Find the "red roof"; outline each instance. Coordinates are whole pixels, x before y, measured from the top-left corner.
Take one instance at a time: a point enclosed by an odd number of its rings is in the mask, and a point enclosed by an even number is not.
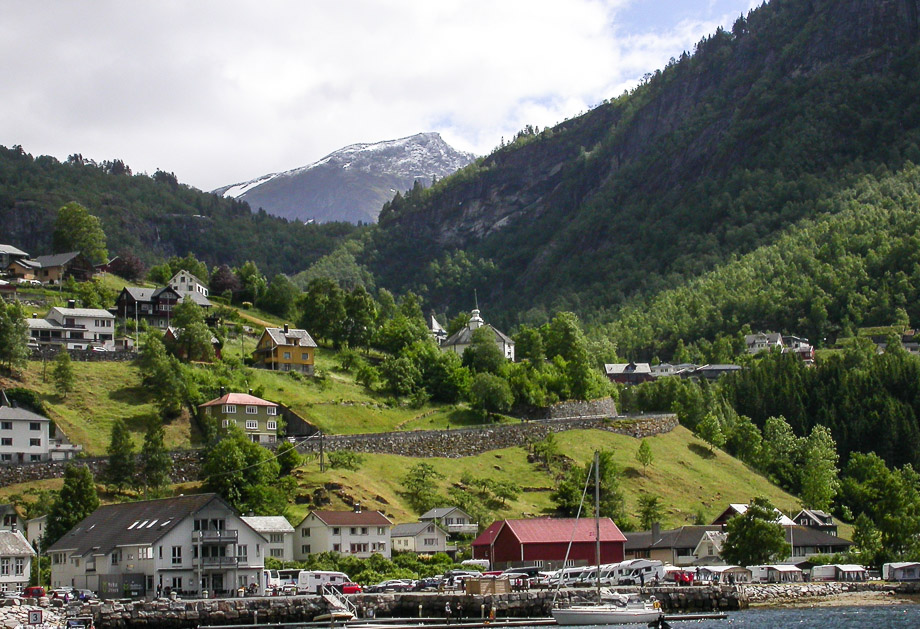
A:
[[[243,406],[247,405],[252,406],[264,406],[277,407],[278,404],[247,394],[237,393],[228,393],[228,394],[200,405],[200,407],[207,407],[228,404],[239,405]]]
[[[491,539],[489,533],[493,530],[496,537],[502,525],[507,526],[521,544],[556,542],[562,541],[567,542],[571,539],[575,542],[594,542],[596,527],[593,518],[582,519],[566,518],[534,518],[532,519],[506,520],[494,523],[472,543],[476,545],[489,544]],[[610,518],[600,518],[600,538],[602,542],[625,542],[626,538]]]
[[[392,522],[384,515],[376,511],[318,511],[311,512],[316,517],[329,526],[342,526],[361,525],[384,526],[392,526]]]

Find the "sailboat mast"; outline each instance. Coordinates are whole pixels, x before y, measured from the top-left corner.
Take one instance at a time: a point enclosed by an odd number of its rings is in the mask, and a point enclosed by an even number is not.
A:
[[[601,589],[600,562],[601,553],[600,538],[599,490],[599,452],[595,450],[594,457],[595,485],[595,515],[596,537],[596,583],[598,603],[601,599],[600,587]]]

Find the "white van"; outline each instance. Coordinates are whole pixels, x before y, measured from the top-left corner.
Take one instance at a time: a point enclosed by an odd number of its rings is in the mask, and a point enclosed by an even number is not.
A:
[[[311,571],[303,570],[299,572],[297,584],[297,593],[321,594],[323,586],[327,585],[340,588],[342,585],[351,581],[348,575],[342,572],[330,571]]]
[[[616,585],[635,585],[656,583],[662,579],[664,575],[663,563],[658,560],[636,559],[621,563],[616,570]]]

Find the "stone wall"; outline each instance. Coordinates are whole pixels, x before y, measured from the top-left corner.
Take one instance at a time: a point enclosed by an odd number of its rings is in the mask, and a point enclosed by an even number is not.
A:
[[[608,397],[602,399],[586,401],[573,400],[560,402],[549,407],[537,410],[525,416],[530,419],[556,419],[582,417],[617,417],[616,403],[612,398]]]
[[[0,465],[0,486],[46,479],[63,477],[66,465],[70,463],[83,464],[87,465],[97,480],[101,478],[107,466],[107,457],[86,457],[73,459],[69,461],[51,461],[31,463],[5,464]],[[173,461],[172,482],[177,483],[198,479],[201,466],[201,450],[187,450],[185,451],[174,451],[169,453]]]
[[[649,415],[629,418],[601,417],[565,419],[542,421],[523,421],[518,424],[500,424],[492,426],[432,431],[414,431],[353,435],[326,436],[323,440],[323,447],[327,450],[345,449],[367,453],[385,453],[413,457],[440,457],[455,458],[480,454],[488,451],[510,447],[526,445],[534,440],[540,440],[550,433],[579,429],[599,429],[640,438],[670,432],[678,423],[675,415]],[[312,439],[298,444],[298,451],[313,453],[320,449],[319,439]]]

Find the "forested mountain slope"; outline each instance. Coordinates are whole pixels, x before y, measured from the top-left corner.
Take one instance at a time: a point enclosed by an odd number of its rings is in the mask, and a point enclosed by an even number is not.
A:
[[[526,130],[512,143],[432,188],[396,198],[383,209],[367,255],[383,284],[398,291],[413,288],[428,296],[439,311],[467,308],[473,286],[496,322],[539,321],[551,310],[572,309],[602,322],[626,300],[674,286],[727,260],[773,241],[782,230],[825,209],[818,202],[882,165],[897,170],[907,159],[920,164],[920,67],[917,0],[774,0],[737,21],[730,32],[721,30],[698,44],[694,55],[682,55],[636,90],[549,130]]]
[[[264,212],[252,213],[248,204],[201,191],[178,182],[172,173],[157,171],[153,176],[135,175],[119,160],[96,165],[75,154],[63,164],[50,156],[31,157],[21,146],[0,147],[0,242],[14,245],[34,255],[50,253],[54,220],[60,207],[72,201],[78,202],[101,219],[110,255],[129,250],[149,264],[174,255],[183,256],[190,251],[211,266],[218,264],[238,266],[251,259],[269,276],[279,272],[293,273],[303,270],[320,257],[329,253],[346,237],[359,229],[349,224],[305,225],[269,216]]]

